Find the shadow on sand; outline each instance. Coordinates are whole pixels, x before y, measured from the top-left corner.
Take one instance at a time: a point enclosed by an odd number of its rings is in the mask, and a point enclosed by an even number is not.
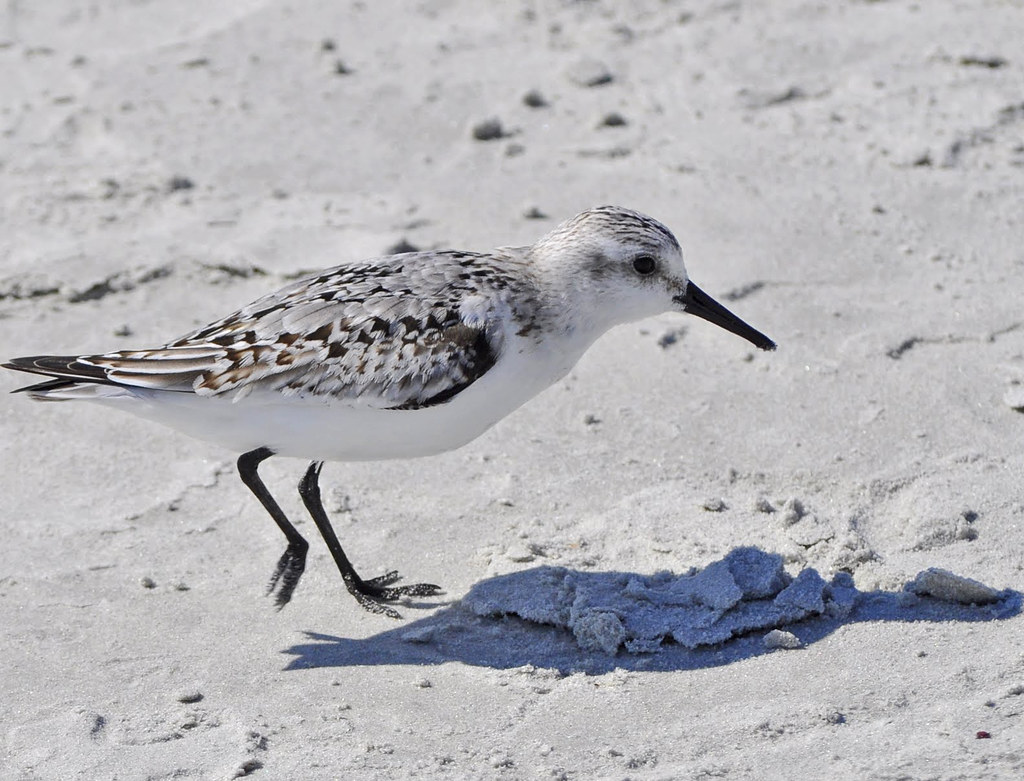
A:
[[[435,665],[454,661],[501,670],[529,665],[571,673],[601,674],[616,669],[661,671],[695,669],[722,665],[772,652],[764,636],[775,627],[791,634],[783,640],[810,646],[842,626],[863,622],[973,622],[1002,620],[1020,614],[1023,595],[1015,591],[996,592],[972,581],[930,569],[918,577],[914,590],[859,592],[849,575],[840,574],[827,583],[813,568],[792,577],[783,571],[781,557],[751,548],[737,548],[721,560],[683,575],[577,571],[558,567],[540,567],[479,581],[463,599],[417,621],[402,624],[365,639],[349,639],[307,631],[308,642],[284,650],[293,657],[287,669],[365,665]]]

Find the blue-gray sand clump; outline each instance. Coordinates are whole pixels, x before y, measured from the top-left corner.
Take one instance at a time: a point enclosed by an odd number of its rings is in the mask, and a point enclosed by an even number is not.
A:
[[[573,633],[582,649],[615,654],[622,648],[631,653],[654,652],[667,641],[689,648],[714,645],[746,633],[776,629],[817,615],[844,616],[851,612],[858,594],[849,575],[840,572],[828,583],[815,569],[805,569],[794,577],[784,572],[782,556],[751,548],[740,548],[701,570],[678,576],[666,571],[648,576],[626,573],[581,572],[559,567],[546,567],[535,570],[525,587],[511,588],[508,578],[496,578],[477,584],[463,600],[464,606],[480,616],[515,615],[532,622],[562,626]]]

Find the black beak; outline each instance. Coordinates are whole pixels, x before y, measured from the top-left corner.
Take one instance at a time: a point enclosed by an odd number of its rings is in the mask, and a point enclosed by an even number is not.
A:
[[[776,344],[769,338],[749,325],[705,293],[691,281],[687,285],[685,292],[672,298],[675,302],[681,305],[686,312],[708,321],[747,340],[762,350],[776,350]]]

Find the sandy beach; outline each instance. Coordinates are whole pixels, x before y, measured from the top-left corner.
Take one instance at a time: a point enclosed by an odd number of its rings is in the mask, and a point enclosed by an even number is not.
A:
[[[0,358],[157,347],[313,270],[411,248],[480,250],[529,244],[584,208],[613,203],[651,214],[676,233],[694,281],[780,345],[768,354],[697,318],[670,314],[613,329],[565,378],[463,449],[420,460],[327,464],[322,479],[326,506],[351,559],[367,577],[393,569],[444,586],[443,596],[399,603],[402,621],[363,612],[349,595],[294,490],[306,464],[274,458],[261,474],[312,545],[304,579],[283,611],[263,594],[284,539],[235,473],[237,454],[95,404],[37,404],[11,391],[31,380],[5,370],[0,387],[0,779],[796,779],[1017,779],[1024,776],[1024,309],[1024,6],[1019,2],[674,2],[329,2],[325,1],[7,3],[0,14]]]

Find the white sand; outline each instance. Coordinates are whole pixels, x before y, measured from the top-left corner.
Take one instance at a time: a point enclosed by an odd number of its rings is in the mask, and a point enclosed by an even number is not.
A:
[[[516,2],[422,2],[9,2],[0,13],[0,319],[4,356],[153,346],[223,314],[303,271],[381,253],[397,243],[471,249],[529,242],[584,207],[613,202],[653,214],[678,233],[695,281],[781,345],[766,355],[704,322],[670,315],[608,334],[565,380],[464,450],[424,461],[327,466],[324,490],[345,547],[366,576],[391,568],[447,587],[446,600],[401,606],[404,622],[369,615],[354,605],[318,539],[293,603],[279,614],[260,592],[284,545],[277,529],[234,475],[232,454],[100,407],[32,404],[23,396],[0,395],[3,511],[0,515],[0,777],[16,779],[302,778],[787,778],[1016,779],[1024,776],[1024,619],[1017,615],[1024,574],[1024,321],[1020,283],[1024,262],[1024,9],[1011,2],[660,2]],[[744,547],[781,555],[787,576],[815,587],[800,593],[803,612],[721,643],[712,624],[762,612],[781,592],[747,593],[720,562]],[[643,607],[704,609],[702,628],[633,633]],[[266,465],[267,482],[293,517],[302,518],[294,488],[304,464],[278,459]],[[551,623],[472,612],[488,589],[520,616],[547,598]],[[650,598],[670,572],[694,578],[675,602]]]

